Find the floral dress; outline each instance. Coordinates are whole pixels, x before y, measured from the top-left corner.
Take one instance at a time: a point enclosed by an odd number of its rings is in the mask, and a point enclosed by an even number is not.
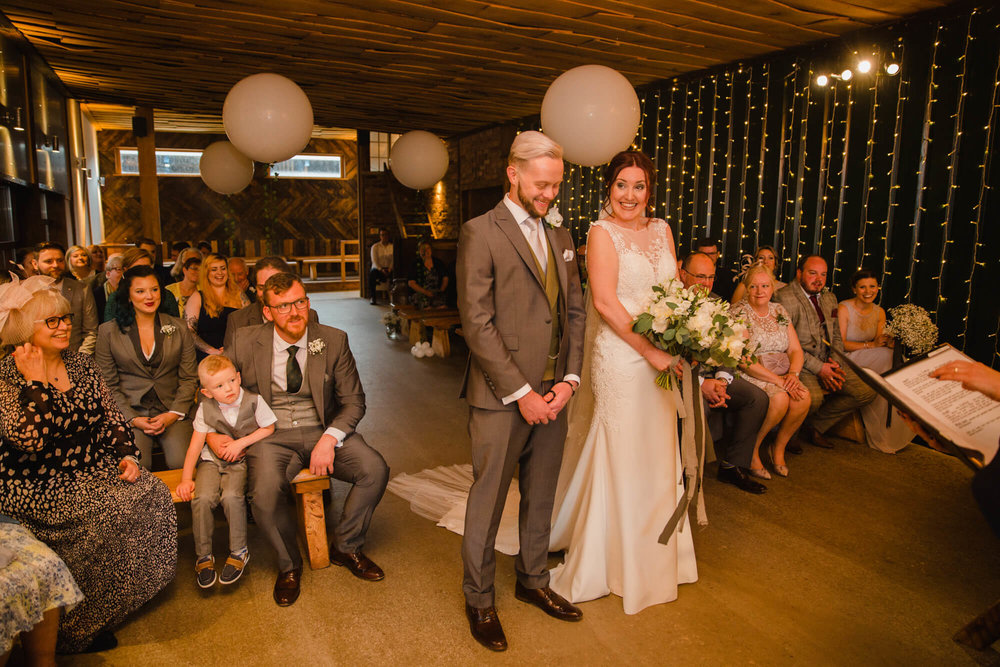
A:
[[[0,361],[0,511],[16,519],[64,560],[86,599],[62,618],[57,647],[61,653],[82,651],[100,631],[113,628],[170,582],[175,572],[177,549],[176,515],[169,491],[163,483],[143,469],[134,485],[120,479],[118,464],[126,456],[137,456],[132,434],[93,361],[87,355],[66,352],[63,357],[71,387],[65,394],[41,382],[26,382],[10,355]]]
[[[744,317],[749,324],[751,342],[759,345],[756,354],[764,367],[780,376],[786,374],[790,367],[787,352],[789,344],[788,331],[789,314],[782,304],[772,301],[768,303],[768,315],[760,317],[747,301],[742,300],[732,307],[733,313]],[[783,392],[783,388],[767,381],[755,378],[739,369],[738,375],[765,391],[769,396]]]

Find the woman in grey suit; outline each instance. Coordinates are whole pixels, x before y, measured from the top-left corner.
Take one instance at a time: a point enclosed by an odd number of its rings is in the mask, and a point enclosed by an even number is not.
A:
[[[115,294],[118,304],[116,318],[99,327],[96,360],[119,407],[133,429],[136,447],[140,450],[142,466],[150,468],[153,440],[157,442],[164,451],[168,468],[181,468],[192,433],[191,421],[186,418],[192,406],[197,386],[197,371],[194,342],[189,330],[179,318],[158,311],[161,298],[160,288],[154,269],[147,266],[136,266],[125,273]]]

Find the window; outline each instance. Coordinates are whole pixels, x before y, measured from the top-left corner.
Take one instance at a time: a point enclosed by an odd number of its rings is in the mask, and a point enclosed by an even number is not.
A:
[[[155,150],[156,158],[156,171],[158,175],[187,176],[200,176],[199,163],[202,154],[202,150],[184,150],[159,149]],[[138,149],[122,148],[119,152],[119,172],[123,175],[139,175],[138,154]]]
[[[375,172],[380,172],[384,170],[385,165],[389,160],[391,145],[402,135],[377,132],[370,133],[370,171]]]
[[[306,154],[295,156],[285,161],[274,164],[270,172],[271,177],[290,178],[337,179],[342,178],[341,156],[337,155]]]

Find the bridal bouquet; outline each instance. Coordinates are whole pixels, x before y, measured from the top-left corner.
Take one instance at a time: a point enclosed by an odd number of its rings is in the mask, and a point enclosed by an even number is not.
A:
[[[690,362],[697,362],[713,368],[734,368],[741,363],[752,363],[754,350],[749,340],[749,331],[746,321],[730,312],[730,305],[724,301],[710,297],[702,287],[685,288],[679,280],[673,279],[664,284],[653,286],[650,302],[633,323],[633,330],[649,339],[656,347]],[[656,383],[663,388],[671,388],[673,373],[668,369],[657,376]]]
[[[938,329],[925,309],[913,304],[904,304],[891,308],[888,312],[889,319],[884,328],[884,333],[894,338],[915,355],[923,354],[931,349],[936,344],[938,337]]]

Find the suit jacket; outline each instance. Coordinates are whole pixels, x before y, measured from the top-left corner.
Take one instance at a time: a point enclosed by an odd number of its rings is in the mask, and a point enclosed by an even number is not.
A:
[[[551,337],[551,313],[544,285],[544,276],[539,274],[531,249],[506,205],[501,201],[494,209],[465,223],[461,228],[457,264],[458,305],[465,339],[470,351],[462,392],[471,406],[494,410],[515,409],[514,403],[504,407],[501,400],[527,384],[538,392],[545,370]],[[580,375],[583,355],[585,312],[572,237],[564,227],[554,228],[546,226],[546,238],[553,252],[561,291],[560,323],[561,333],[555,376],[559,380],[567,374]]]
[[[798,282],[794,281],[777,291],[774,298],[788,311],[804,353],[804,368],[812,373],[817,374],[830,357],[830,352],[823,340],[830,341],[837,350],[843,351],[843,345],[837,317],[837,298],[829,291],[823,291],[818,296],[818,303],[825,316],[825,323],[821,324],[815,309]]]
[[[138,348],[134,325],[123,332],[114,319],[99,326],[96,353],[96,361],[123,414],[130,420],[138,415],[142,397],[152,388],[167,410],[187,415],[193,405],[198,383],[196,355],[194,341],[189,329],[179,318],[159,313],[159,325],[154,328],[156,348],[149,363]],[[169,325],[175,329],[170,335],[163,333],[162,328]]]
[[[61,293],[69,301],[74,320],[70,338],[69,350],[94,355],[98,326],[100,323],[90,285],[77,280],[68,274],[61,279]]]
[[[311,346],[316,339],[323,342],[322,349],[315,353],[308,351],[304,379],[308,384],[324,429],[332,427],[345,433],[345,437],[353,433],[365,412],[365,396],[354,358],[350,350],[347,334],[340,330],[310,321],[307,328],[307,340]],[[274,324],[266,323],[245,328],[235,339],[232,348],[227,348],[226,353],[241,372],[243,387],[262,396],[268,404],[272,405],[273,349]]]
[[[227,320],[227,325],[224,337],[223,349],[226,351],[230,350],[234,341],[237,330],[244,327],[263,324],[267,323],[262,311],[263,305],[259,299],[258,300],[230,314]],[[310,309],[309,314],[309,323],[318,323],[318,315],[314,309]]]

